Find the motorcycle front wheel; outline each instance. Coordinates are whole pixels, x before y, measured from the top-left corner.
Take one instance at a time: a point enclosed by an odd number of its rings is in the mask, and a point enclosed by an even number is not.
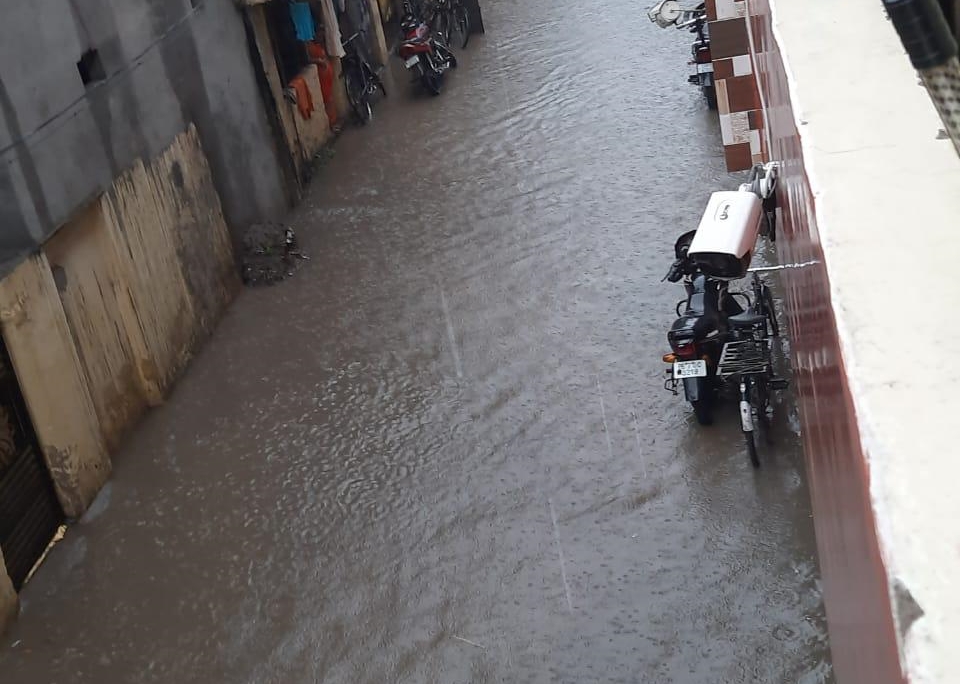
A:
[[[451,68],[457,68],[458,64],[456,57],[449,48],[447,43],[441,43],[437,42],[435,46],[437,57],[444,62],[448,63]]]
[[[425,63],[427,58],[421,57],[420,75],[422,83],[426,90],[436,97],[441,93],[441,76],[429,63]]]

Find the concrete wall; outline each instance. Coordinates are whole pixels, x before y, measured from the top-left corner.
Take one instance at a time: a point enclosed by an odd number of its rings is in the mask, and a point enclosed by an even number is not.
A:
[[[127,282],[135,308],[135,320],[128,321],[129,327],[141,330],[148,359],[140,362],[141,376],[160,393],[165,393],[184,366],[196,344],[210,334],[239,285],[225,219],[207,160],[196,130],[191,127],[149,165],[139,164],[117,181],[104,198],[111,222],[111,234],[126,271]]]
[[[42,253],[24,261],[0,282],[0,316],[4,338],[60,502],[67,517],[76,518],[84,512],[109,476],[111,465],[99,431],[96,412],[88,391],[86,379],[49,264]]]
[[[328,119],[324,110],[321,85],[316,67],[311,65],[305,68],[301,74],[310,89],[314,108],[309,117],[305,118],[300,114],[297,105],[284,98],[284,89],[288,84],[282,83],[275,57],[275,47],[269,31],[265,12],[262,3],[247,9],[253,29],[260,60],[276,109],[282,127],[284,142],[297,167],[298,176],[303,179],[313,157],[329,139],[331,133]]]
[[[151,159],[167,147],[192,122],[200,132],[229,225],[235,229],[284,209],[286,202],[278,157],[250,60],[240,10],[233,0],[39,0],[29,3],[6,3],[0,31],[0,276],[103,191],[138,158]],[[107,79],[84,87],[76,65],[83,51],[97,48]]]
[[[129,293],[115,256],[108,225],[98,200],[67,225],[44,246],[44,253],[55,275],[64,311],[94,405],[103,437],[109,451],[115,448],[125,427],[138,418],[148,403],[141,390],[133,341],[123,321],[122,311],[130,308]]]
[[[955,581],[960,565],[951,522],[960,519],[955,424],[960,402],[955,391],[960,374],[960,344],[950,304],[960,249],[953,225],[960,212],[960,161],[948,141],[936,138],[940,122],[879,2],[855,0],[831,4],[830,12],[811,12],[807,0],[748,0],[750,39],[763,109],[768,158],[782,162],[780,263],[808,265],[785,270],[794,365],[801,401],[803,431],[835,672],[838,684],[928,684],[960,681],[960,594]],[[870,80],[858,69],[844,66],[869,64]]]
[[[302,117],[296,105],[289,102],[283,102],[291,110],[291,117],[296,128],[298,145],[298,151],[304,164],[309,166],[315,154],[329,141],[331,134],[331,130],[325,110],[322,89],[317,68],[313,65],[309,65],[300,74],[306,83],[310,92],[313,105],[313,110],[307,118]]]
[[[381,65],[388,65],[390,56],[383,25],[383,21],[389,21],[394,15],[393,6],[390,0],[366,0],[370,9],[372,34],[371,39],[373,55],[372,59],[380,62]]]
[[[147,406],[158,403],[189,358],[195,345],[210,333],[237,286],[230,241],[221,208],[195,128],[191,127],[148,166],[139,163],[118,179],[111,189],[77,218],[62,228],[43,248],[59,286],[63,306],[108,450],[112,450]]]
[[[147,406],[159,402],[188,361],[193,350],[211,332],[239,285],[227,228],[196,129],[191,127],[148,166],[139,163],[56,235],[37,255],[30,257],[0,281],[0,316],[5,340],[59,498],[68,518],[80,517],[110,474],[109,454]]]

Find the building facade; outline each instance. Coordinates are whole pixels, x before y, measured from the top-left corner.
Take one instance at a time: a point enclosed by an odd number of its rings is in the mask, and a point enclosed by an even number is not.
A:
[[[144,412],[161,401],[196,349],[211,332],[239,287],[235,247],[249,224],[279,217],[298,197],[314,156],[330,137],[333,120],[347,112],[336,56],[310,50],[291,29],[296,11],[306,5],[317,35],[324,36],[333,0],[248,2],[237,0],[42,0],[9,4],[0,23],[0,471],[0,627],[16,612],[16,594],[61,524],[81,516],[111,473],[111,455]],[[384,45],[377,0],[349,0],[370,13],[374,48]],[[300,78],[313,100],[310,108],[290,97],[291,78]],[[307,56],[294,75],[283,70],[297,50]]]
[[[943,524],[960,516],[955,487],[955,378],[960,376],[960,359],[950,323],[942,317],[960,247],[950,228],[960,211],[960,161],[949,139],[938,133],[944,125],[880,2],[849,0],[813,11],[806,0],[746,0],[744,12],[747,43],[758,90],[762,160],[780,163],[778,250],[790,324],[792,353],[835,676],[840,684],[926,684],[960,681],[960,658],[955,647],[960,628],[960,595],[953,579],[960,568],[956,546]],[[917,357],[942,359],[935,374],[916,373]],[[937,340],[936,350],[925,354],[931,340]]]

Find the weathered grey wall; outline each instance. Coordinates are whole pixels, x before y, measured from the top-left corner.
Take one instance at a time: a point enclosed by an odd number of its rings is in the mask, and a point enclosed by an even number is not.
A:
[[[110,186],[113,180],[139,158],[148,160],[165,149],[191,122],[197,126],[229,226],[235,233],[251,222],[280,211],[286,202],[277,151],[251,64],[243,23],[234,0],[35,0],[28,2],[0,1],[0,276],[6,273],[85,204]],[[84,87],[75,63],[88,48],[97,48],[107,76],[105,81]]]

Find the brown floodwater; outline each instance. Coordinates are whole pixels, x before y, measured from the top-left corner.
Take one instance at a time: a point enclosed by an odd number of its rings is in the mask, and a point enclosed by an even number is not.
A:
[[[0,648],[2,683],[366,683],[611,682],[663,684],[830,684],[832,678],[796,403],[788,392],[775,406],[776,443],[756,473],[750,468],[732,401],[711,428],[698,427],[684,401],[662,390],[662,356],[680,286],[662,282],[677,234],[695,226],[709,193],[741,182],[725,172],[716,116],[687,82],[689,34],[656,29],[636,0],[610,0],[598,11],[576,0],[483,0],[487,34],[474,39],[437,99],[421,95],[397,71],[368,128],[347,130],[291,221],[310,260],[286,283],[244,292],[163,406],[152,412],[115,457],[115,475],[84,520],[73,526],[23,592],[21,618]]]

